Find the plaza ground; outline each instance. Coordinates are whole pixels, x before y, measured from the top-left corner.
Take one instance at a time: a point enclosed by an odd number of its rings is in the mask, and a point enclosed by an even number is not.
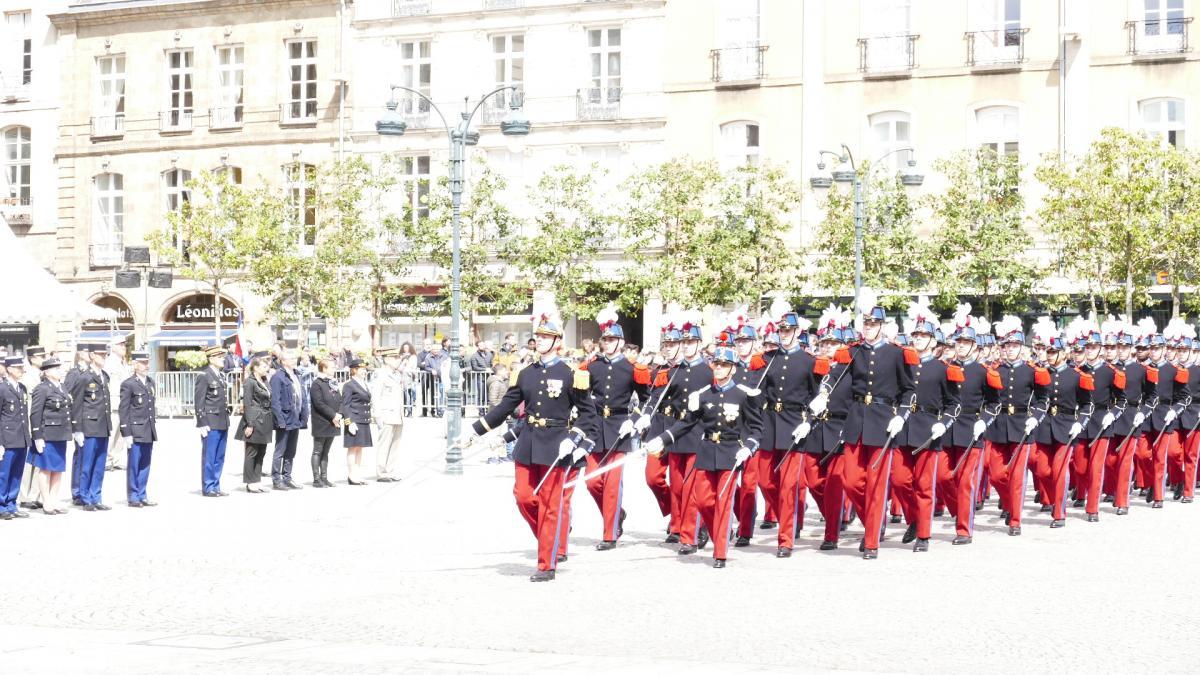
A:
[[[473,456],[461,477],[442,475],[443,421],[418,420],[407,427],[402,482],[355,487],[345,485],[344,454],[336,444],[330,473],[338,488],[251,495],[240,490],[241,443],[230,442],[223,487],[233,495],[220,500],[199,496],[199,442],[189,421],[163,421],[149,488],[156,509],[127,509],[121,474],[107,473],[104,496],[115,510],[0,522],[3,616],[0,620],[0,672],[98,673],[457,672],[792,672],[833,670],[887,672],[1193,671],[1197,657],[1200,537],[1200,504],[1169,503],[1159,512],[1136,500],[1129,516],[1115,517],[1107,504],[1097,525],[1072,510],[1066,529],[1050,530],[1048,516],[1027,508],[1022,537],[1008,538],[993,501],[980,513],[974,545],[952,548],[953,523],[938,519],[930,553],[915,554],[899,541],[903,526],[891,526],[877,561],[859,560],[854,526],[837,552],[818,552],[819,524],[811,514],[791,559],[775,559],[775,532],[762,533],[749,548],[731,550],[728,569],[712,570],[707,554],[681,558],[663,540],[664,524],[641,478],[641,463],[626,477],[627,533],[616,551],[595,552],[600,519],[590,495],[577,491],[571,557],[551,584],[530,584],[535,541],[512,504],[511,465],[489,465]],[[310,482],[305,436],[295,470],[297,481]]]

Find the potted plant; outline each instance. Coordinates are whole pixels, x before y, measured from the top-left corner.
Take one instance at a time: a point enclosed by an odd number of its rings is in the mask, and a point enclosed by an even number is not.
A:
[[[184,371],[197,371],[203,369],[208,363],[208,358],[203,351],[197,350],[180,351],[174,355],[173,360],[178,369]]]

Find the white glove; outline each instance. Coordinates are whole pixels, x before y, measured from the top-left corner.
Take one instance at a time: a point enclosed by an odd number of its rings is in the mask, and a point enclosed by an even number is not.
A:
[[[634,430],[639,434],[647,430],[651,424],[651,415],[647,414],[639,416],[633,426]]]
[[[468,429],[462,432],[456,440],[455,443],[460,449],[464,449],[470,447],[475,441],[477,437],[473,430]]]
[[[1037,425],[1037,420],[1033,417],[1028,417],[1025,426],[1025,434],[1031,433]]]
[[[975,439],[979,438],[983,434],[986,429],[987,425],[982,419],[977,420],[973,427],[973,433]]]
[[[1133,426],[1140,426],[1145,420],[1145,416],[1143,412],[1140,411],[1135,414],[1133,421]]]
[[[803,439],[809,434],[811,427],[808,422],[801,422],[795,429],[792,434],[793,442],[796,443]]]
[[[1167,413],[1165,414],[1164,423],[1169,424],[1176,418],[1177,414],[1174,409],[1168,409]]]
[[[1070,429],[1069,434],[1070,436],[1074,437],[1081,433],[1082,429],[1082,425],[1078,422],[1075,422]]]
[[[634,431],[634,422],[630,419],[626,419],[621,425],[619,429],[619,436],[624,437],[631,436]]]
[[[572,453],[572,462],[577,462],[587,457],[589,451],[581,445],[576,445]]]
[[[931,439],[936,439],[941,437],[947,431],[945,424],[939,422],[934,424],[931,428]]]
[[[35,448],[38,453],[44,453],[45,441],[42,439],[36,439],[34,442]]]
[[[752,453],[750,449],[745,447],[741,447],[737,452],[735,456],[735,466],[744,464],[747,459],[749,459]]]
[[[1102,429],[1106,429],[1108,427],[1114,422],[1115,418],[1112,412],[1107,412],[1102,419]]]
[[[73,437],[74,443],[78,446],[82,447],[84,444],[84,435],[80,432],[74,432]]]
[[[563,440],[560,444],[557,459],[561,460],[567,457],[573,453],[575,448],[575,443],[568,438]]]
[[[356,423],[352,422],[348,425],[348,429],[351,435],[357,435],[358,431],[358,427]]]
[[[199,432],[201,437],[204,438],[207,436],[210,430],[208,426],[204,426],[199,428]]]
[[[809,407],[813,414],[819,415],[826,410],[828,401],[828,395],[823,392],[813,398],[809,405]]]
[[[642,447],[647,454],[658,456],[661,455],[664,450],[664,443],[660,437],[656,437],[646,442]]]
[[[899,416],[894,416],[889,422],[886,429],[889,434],[898,434],[903,428],[905,420]]]

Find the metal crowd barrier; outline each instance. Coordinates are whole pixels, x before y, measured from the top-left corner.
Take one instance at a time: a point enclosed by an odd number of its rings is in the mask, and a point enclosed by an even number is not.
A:
[[[156,413],[158,417],[190,417],[194,415],[194,388],[199,372],[195,371],[180,372],[161,372],[153,374],[156,385]],[[445,391],[447,383],[432,373],[422,371],[404,374],[407,384],[404,395],[405,414],[409,416],[440,416],[444,414],[446,404]],[[476,416],[487,407],[486,381],[491,372],[481,371],[462,371],[463,416]],[[243,372],[233,371],[225,374],[227,386],[227,396],[235,416],[241,414],[242,408]],[[347,369],[335,370],[334,379],[343,384],[350,379]]]

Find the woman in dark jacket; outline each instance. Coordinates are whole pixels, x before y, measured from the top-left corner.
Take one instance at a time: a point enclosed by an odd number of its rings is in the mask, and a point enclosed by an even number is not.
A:
[[[243,386],[243,399],[244,413],[235,435],[235,439],[245,441],[245,455],[243,473],[243,480],[248,493],[266,493],[265,488],[259,487],[268,444],[271,439],[273,424],[270,388],[268,382],[268,375],[270,368],[270,361],[264,357],[257,357],[251,360]]]
[[[342,402],[341,413],[347,423],[343,443],[347,451],[348,485],[366,485],[363,481],[357,480],[358,470],[361,466],[363,448],[372,446],[371,427],[371,395],[367,382],[367,366],[362,360],[354,359],[349,364],[351,378],[342,388]]]
[[[340,434],[343,418],[340,411],[343,397],[338,383],[333,377],[336,363],[331,359],[324,359],[319,362],[316,377],[310,386],[311,416],[311,424],[313,439],[313,450],[311,462],[314,487],[334,487],[327,475],[330,449],[335,438]]]

